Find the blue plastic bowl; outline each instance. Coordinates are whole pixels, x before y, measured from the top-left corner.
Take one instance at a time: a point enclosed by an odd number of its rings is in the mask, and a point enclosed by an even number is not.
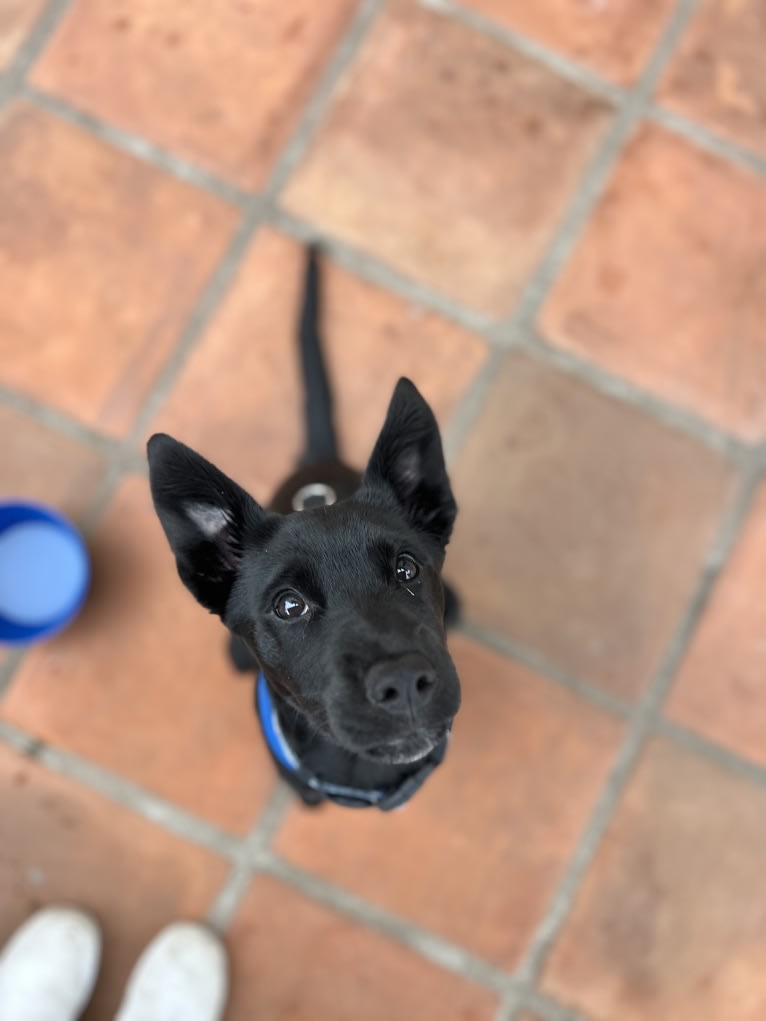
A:
[[[68,520],[50,508],[27,502],[0,502],[0,642],[15,644],[32,643],[49,637],[65,628],[75,617],[83,605],[90,584],[90,563],[87,549],[80,534]]]

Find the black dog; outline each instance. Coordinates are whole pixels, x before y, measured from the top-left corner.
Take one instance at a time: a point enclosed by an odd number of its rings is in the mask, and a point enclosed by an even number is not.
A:
[[[220,616],[233,635],[231,651],[239,667],[259,668],[255,702],[266,741],[279,771],[309,805],[328,799],[344,805],[394,808],[404,803],[442,760],[460,697],[459,681],[445,644],[445,595],[440,573],[456,514],[436,420],[413,383],[400,378],[366,470],[362,477],[338,461],[328,385],[319,346],[319,284],[316,252],[311,251],[299,332],[306,398],[307,446],[302,465],[278,490],[269,510],[264,510],[245,491],[197,453],[163,433],[152,436],[148,445],[152,497],[183,582],[205,609]]]

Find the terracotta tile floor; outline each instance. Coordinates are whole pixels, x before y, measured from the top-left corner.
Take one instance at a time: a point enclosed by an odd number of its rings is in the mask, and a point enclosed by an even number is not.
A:
[[[172,916],[207,917],[227,935],[235,983],[226,1021],[410,1021],[761,1021],[766,1015],[766,684],[766,328],[766,93],[763,0],[539,0],[442,0],[129,2],[9,2],[0,14],[0,494],[51,502],[87,529],[94,565],[94,590],[78,622],[52,643],[17,654],[0,649],[0,942],[36,904],[78,900],[100,916],[107,935],[106,964],[88,1021],[108,1021],[138,948]],[[196,607],[180,585],[148,498],[142,444],[159,427],[198,447],[265,500],[300,448],[301,402],[292,337],[304,238],[324,242],[327,346],[345,451],[360,466],[371,446],[396,377],[408,374],[425,392],[445,429],[461,516],[447,566],[466,611],[452,645],[465,693],[447,762],[405,811],[387,816],[333,809],[306,814],[275,781],[250,710],[251,686],[226,665],[223,628]]]

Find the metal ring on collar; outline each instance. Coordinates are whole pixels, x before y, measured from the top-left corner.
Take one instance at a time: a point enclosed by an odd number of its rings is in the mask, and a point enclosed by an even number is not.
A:
[[[337,495],[332,487],[323,483],[312,483],[302,487],[293,495],[292,506],[295,511],[301,511],[315,507],[333,505],[337,500]]]

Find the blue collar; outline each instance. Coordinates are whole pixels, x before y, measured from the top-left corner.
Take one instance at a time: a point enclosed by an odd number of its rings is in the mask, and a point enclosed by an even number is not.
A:
[[[256,691],[257,703],[257,708],[266,742],[271,753],[276,760],[287,769],[294,772],[299,769],[300,763],[290,747],[281,729],[279,721],[264,674],[259,672]]]
[[[330,800],[348,807],[376,807],[386,810],[398,807],[406,802],[442,760],[446,749],[447,737],[418,769],[392,790],[360,789],[334,784],[321,779],[303,765],[284,736],[265,676],[259,671],[256,686],[256,706],[267,747],[276,762],[310,788]]]

